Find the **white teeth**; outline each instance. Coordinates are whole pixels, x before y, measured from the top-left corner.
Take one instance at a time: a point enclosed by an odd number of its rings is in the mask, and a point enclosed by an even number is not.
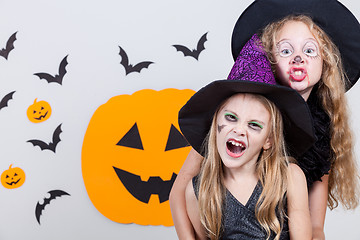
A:
[[[300,76],[302,73],[302,71],[296,71],[293,73],[297,76]]]
[[[243,148],[244,147],[243,144],[232,140],[230,141],[229,141],[232,145],[237,146],[239,146]]]

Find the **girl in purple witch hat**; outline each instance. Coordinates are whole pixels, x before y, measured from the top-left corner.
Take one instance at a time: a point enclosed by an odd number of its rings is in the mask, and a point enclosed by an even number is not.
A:
[[[187,236],[178,231],[179,238],[218,239],[311,239],[311,229],[306,180],[304,174],[298,166],[290,162],[291,158],[287,156],[287,149],[299,156],[312,145],[315,139],[311,115],[303,98],[293,89],[277,85],[264,52],[258,44],[258,39],[254,37],[246,44],[237,60],[237,72],[241,77],[237,80],[221,80],[212,82],[198,91],[184,106],[179,113],[179,125],[183,134],[194,149],[204,156],[200,172],[186,187],[186,209],[193,231]],[[179,229],[183,223],[175,221],[175,227]]]
[[[323,231],[327,204],[331,210],[340,203],[347,209],[353,209],[357,207],[359,202],[359,189],[357,165],[353,155],[353,143],[349,127],[345,97],[345,91],[351,88],[356,82],[360,75],[360,25],[350,11],[339,2],[335,0],[305,0],[301,1],[293,0],[257,0],[246,9],[240,17],[235,26],[232,39],[232,52],[235,60],[247,40],[255,33],[259,33],[268,53],[279,83],[297,90],[307,101],[314,120],[317,140],[310,150],[297,158],[298,163],[304,172],[308,182],[311,218],[313,230],[313,239],[326,239]],[[180,172],[170,196],[170,204],[182,202],[183,190],[181,180],[190,178],[199,170],[202,157],[194,151],[191,151]],[[178,208],[179,218],[173,221],[186,222],[186,216],[182,215],[185,211]],[[308,33],[312,35],[308,38],[304,38]]]

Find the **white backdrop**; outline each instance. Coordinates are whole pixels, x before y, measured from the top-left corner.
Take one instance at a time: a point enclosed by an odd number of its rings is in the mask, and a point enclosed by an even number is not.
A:
[[[210,1],[128,0],[79,1],[61,0],[19,0],[1,1],[0,20],[0,48],[4,47],[9,37],[17,31],[14,51],[10,52],[8,60],[0,57],[0,99],[11,91],[16,91],[6,107],[0,109],[0,172],[7,170],[12,162],[26,172],[27,181],[19,188],[10,190],[0,186],[0,240],[36,239],[177,239],[174,227],[144,226],[133,224],[122,224],[111,221],[98,212],[92,204],[87,194],[81,172],[81,151],[83,139],[90,119],[95,110],[113,96],[128,94],[147,88],[158,90],[167,88],[190,89],[196,90],[212,80],[225,79],[233,63],[230,47],[230,41],[233,27],[239,15],[252,1],[248,0]],[[340,206],[337,210],[327,212],[325,228],[327,239],[332,240],[342,239],[360,240],[359,218],[360,210],[344,211]],[[53,113],[50,119],[38,125],[27,120],[26,111],[35,98],[50,101]],[[36,203],[51,189],[63,189],[72,195],[46,207],[46,214],[41,215],[43,225],[37,223],[34,212]],[[57,152],[41,151],[25,141],[35,138],[51,140],[51,133],[61,122],[63,131]],[[351,111],[351,119],[356,139],[360,134],[360,128],[357,124],[360,120],[359,92],[360,88],[358,83],[347,94]],[[145,60],[156,62],[147,69],[127,75],[120,65],[119,46],[123,47],[134,64]],[[50,84],[33,74],[39,72],[57,73],[60,61],[67,55],[68,59],[67,73],[62,85],[54,83]],[[206,31],[208,39],[198,61],[175,50],[173,44],[180,44],[195,48],[198,40]],[[344,4],[360,19],[360,3],[354,0],[342,0]],[[360,160],[359,144],[357,140],[356,145],[356,156]]]

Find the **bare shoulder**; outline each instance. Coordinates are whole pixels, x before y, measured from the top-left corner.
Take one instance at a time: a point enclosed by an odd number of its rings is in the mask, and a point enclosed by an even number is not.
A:
[[[289,166],[289,171],[290,179],[294,180],[295,182],[299,181],[301,182],[306,181],[305,175],[304,173],[298,165],[294,163],[290,163]]]
[[[288,199],[295,200],[293,201],[298,201],[301,199],[305,200],[305,197],[306,199],[308,194],[306,178],[304,173],[299,166],[293,163],[289,163],[288,186],[288,194],[287,192]]]

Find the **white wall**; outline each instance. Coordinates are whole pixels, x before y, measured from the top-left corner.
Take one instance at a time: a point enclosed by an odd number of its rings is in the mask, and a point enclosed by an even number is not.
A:
[[[87,194],[81,172],[81,154],[82,142],[90,119],[95,110],[113,96],[128,94],[147,88],[158,90],[167,88],[190,89],[196,90],[212,80],[225,79],[233,63],[230,47],[232,29],[239,15],[252,1],[206,1],[130,0],[79,1],[14,0],[2,1],[0,19],[0,48],[4,47],[10,35],[18,31],[14,49],[6,60],[0,56],[0,98],[12,91],[16,91],[8,106],[0,110],[0,172],[6,170],[11,163],[24,169],[27,178],[25,184],[19,188],[10,190],[0,186],[0,240],[31,239],[177,239],[174,227],[152,226],[142,226],[134,224],[122,224],[111,221],[99,213],[92,204]],[[360,229],[358,225],[360,210],[345,211],[340,208],[334,211],[328,211],[325,228],[327,239],[360,239]],[[26,109],[36,98],[46,100],[51,103],[53,114],[50,119],[40,124],[33,124],[26,118]],[[51,189],[62,189],[72,195],[47,206],[41,218],[42,224],[38,224],[35,217],[35,204]],[[62,122],[62,141],[55,154],[49,151],[41,151],[25,141],[35,138],[52,140],[50,133]],[[147,69],[142,70],[140,74],[134,73],[126,75],[121,65],[118,46],[125,48],[132,62],[147,60],[156,62]],[[173,44],[182,44],[195,48],[198,40],[205,32],[209,32],[205,51],[201,53],[198,61],[190,57],[185,57],[174,49]],[[48,83],[32,74],[39,72],[57,73],[59,63],[68,54],[67,74],[62,85]],[[360,107],[357,103],[360,87],[356,85],[348,94],[354,131],[358,139],[360,128],[356,123],[360,121]],[[354,0],[342,0],[344,4],[360,19],[360,4]],[[360,159],[358,140],[355,152]]]

